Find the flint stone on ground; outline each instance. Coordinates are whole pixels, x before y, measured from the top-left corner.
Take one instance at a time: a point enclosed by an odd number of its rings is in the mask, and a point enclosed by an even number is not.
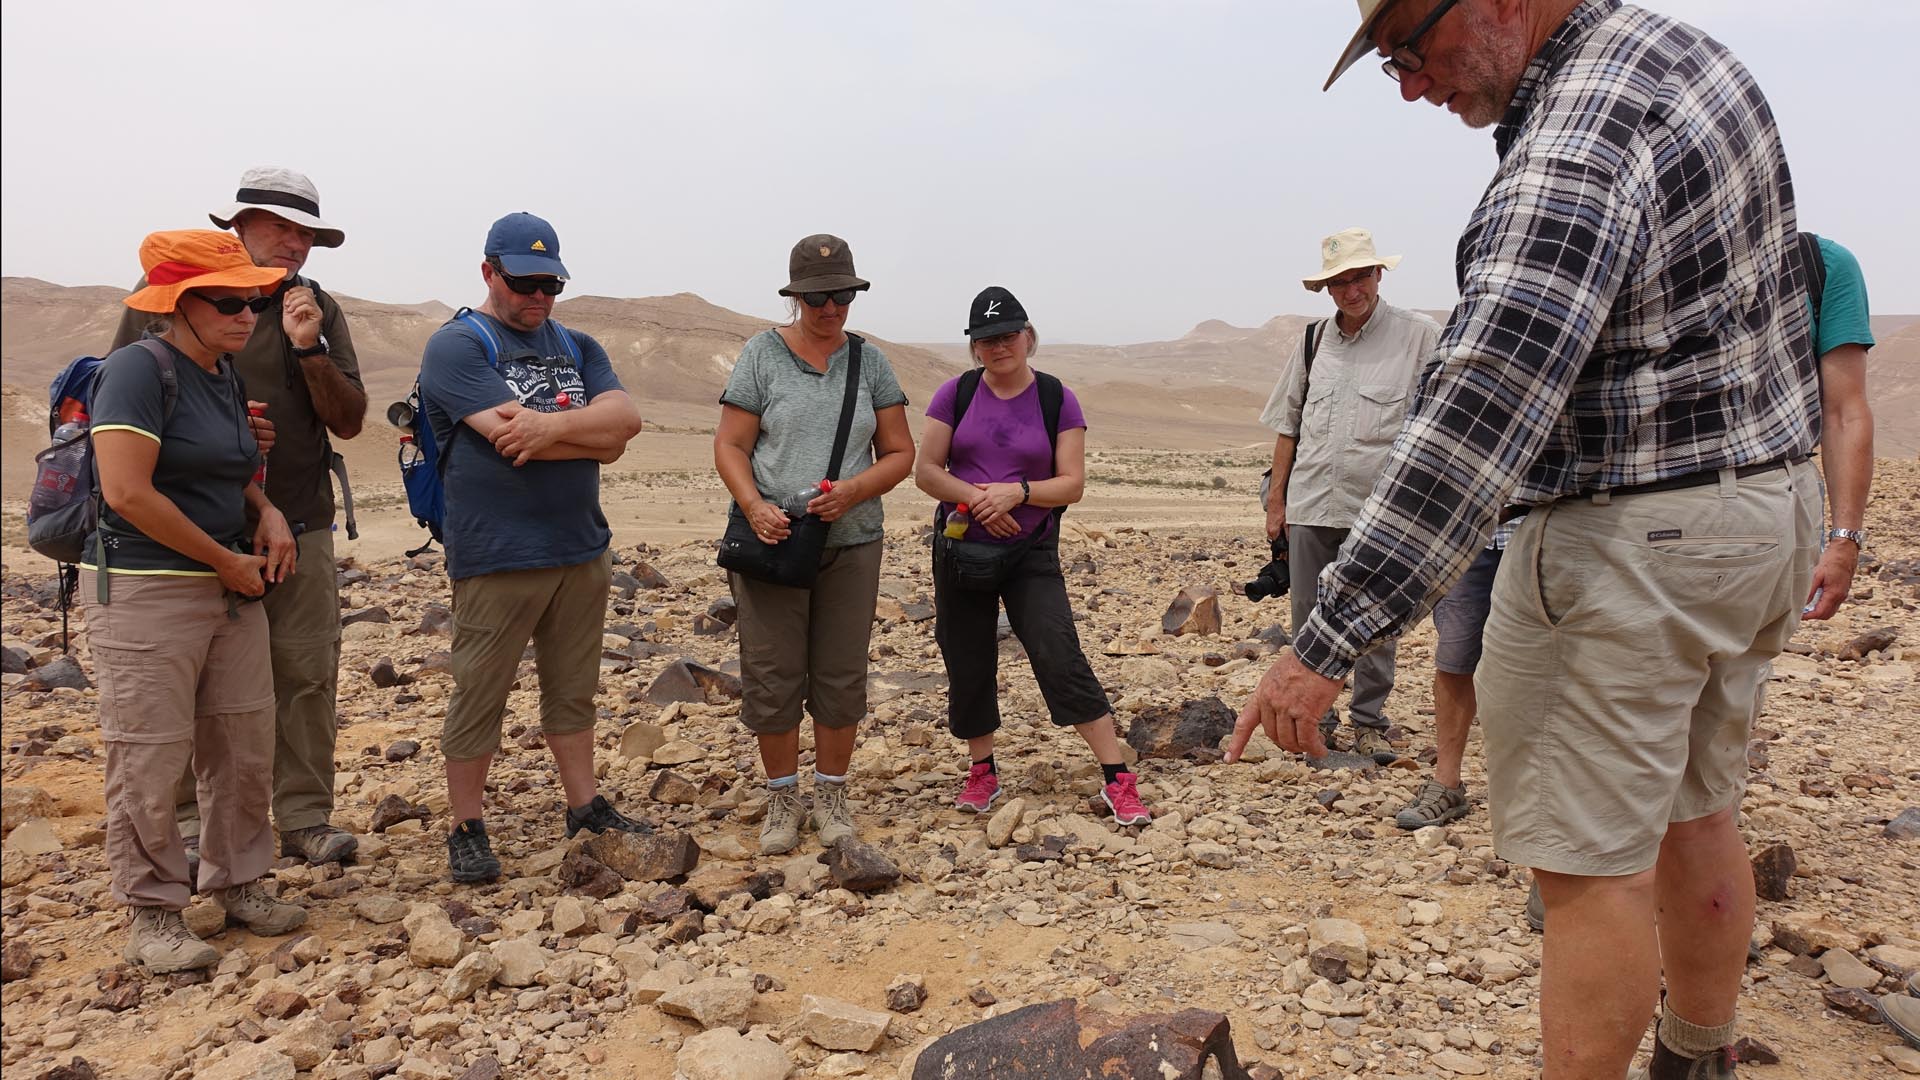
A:
[[[1871,653],[1888,648],[1898,639],[1898,627],[1884,626],[1870,630],[1855,637],[1838,653],[1839,660],[1859,660]]]
[[[1217,634],[1222,629],[1216,590],[1207,584],[1183,588],[1169,606],[1162,618],[1162,631],[1175,636]]]
[[[1870,1024],[1881,1024],[1882,1019],[1878,1003],[1873,995],[1857,988],[1830,987],[1823,990],[1822,996],[1827,1007],[1838,1013],[1860,1022]]]
[[[1863,944],[1859,935],[1817,913],[1807,912],[1784,912],[1772,921],[1773,943],[1797,955],[1813,955],[1827,949],[1859,950]]]
[[[923,1005],[927,997],[923,976],[917,973],[903,973],[895,977],[886,987],[887,1007],[894,1012],[904,1014],[915,1012]]]
[[[8,835],[5,842],[6,849],[31,857],[50,854],[63,850],[63,845],[47,819],[34,817],[19,823]]]
[[[453,626],[453,617],[450,609],[444,605],[436,603],[429,603],[423,608],[421,622],[417,627],[407,633],[416,635],[425,634],[451,634]]]
[[[670,769],[658,771],[648,790],[648,798],[656,802],[672,805],[690,806],[698,802],[701,787]]]
[[[501,964],[493,952],[479,950],[466,955],[455,965],[442,982],[441,992],[451,1002],[464,1001],[494,980],[501,970]]]
[[[0,650],[0,673],[9,674],[25,674],[32,668],[32,655],[25,649],[13,646],[7,646]]]
[[[382,833],[406,820],[417,819],[424,823],[430,819],[432,813],[424,807],[416,806],[397,794],[388,794],[380,800],[371,817],[370,832]]]
[[[656,569],[648,562],[642,559],[637,559],[634,564],[632,575],[643,588],[650,589],[670,588],[670,583],[667,578]]]
[[[419,752],[421,747],[418,741],[410,739],[400,739],[388,746],[384,753],[384,758],[389,762],[399,762],[407,760]]]
[[[1127,732],[1126,741],[1144,758],[1178,758],[1195,749],[1214,749],[1222,737],[1231,733],[1237,718],[1235,712],[1217,697],[1187,700],[1177,707],[1157,705],[1147,707],[1136,714]]]
[[[356,610],[345,615],[341,620],[341,626],[347,626],[361,623],[376,624],[390,624],[392,620],[389,610],[384,606],[373,606]]]
[[[20,824],[30,818],[45,818],[55,816],[55,805],[46,791],[38,787],[21,784],[9,784],[0,788],[0,833],[10,833]]]
[[[997,848],[1004,847],[1023,820],[1027,805],[1023,798],[1014,798],[1005,804],[989,818],[985,831],[986,840],[990,847]]]
[[[459,1074],[456,1080],[499,1080],[505,1075],[499,1062],[493,1055],[487,1055],[475,1061],[465,1070]]]
[[[376,924],[389,924],[404,919],[408,912],[408,904],[393,897],[382,895],[371,895],[359,898],[355,903],[354,910],[359,917]]]
[[[1331,966],[1337,961],[1355,978],[1364,978],[1369,969],[1369,943],[1364,931],[1357,923],[1345,919],[1328,918],[1312,920],[1308,924],[1310,961]],[[1326,977],[1334,977],[1316,967],[1315,971]]]
[[[588,855],[578,847],[568,849],[555,873],[562,885],[570,891],[604,900],[624,889],[624,879],[615,871]]]
[[[32,949],[25,941],[16,938],[6,940],[0,947],[0,982],[12,982],[30,975],[36,959]]]
[[[829,872],[837,884],[853,892],[875,892],[886,888],[898,881],[901,875],[898,866],[880,849],[856,839],[849,838],[840,842],[820,856],[820,860],[828,865]]]
[[[495,942],[490,949],[499,966],[492,979],[501,985],[515,988],[531,986],[545,969],[549,961],[549,953],[535,941],[524,937]]]
[[[1752,867],[1757,895],[1764,900],[1781,901],[1788,899],[1789,883],[1797,867],[1797,859],[1791,846],[1783,841],[1764,845],[1752,858]]]
[[[807,1040],[825,1049],[873,1052],[884,1041],[891,1018],[887,1013],[869,1009],[836,999],[809,994],[802,998],[802,1009],[799,1019],[800,1031]]]
[[[335,1040],[330,1022],[317,1013],[307,1013],[289,1025],[267,1043],[268,1046],[286,1055],[298,1070],[312,1070],[328,1058],[334,1049]]]
[[[369,678],[377,688],[391,688],[410,684],[414,681],[413,677],[398,672],[391,658],[381,658],[369,668]]]
[[[194,1072],[196,1080],[295,1080],[298,1069],[293,1060],[285,1054],[267,1045],[237,1041],[229,1045],[230,1054],[215,1064],[198,1066]]]
[[[1885,825],[1884,836],[1895,839],[1920,839],[1920,807],[1910,807],[1903,810]]]
[[[1331,751],[1326,755],[1318,758],[1306,757],[1307,764],[1313,768],[1324,770],[1342,770],[1365,771],[1376,769],[1379,765],[1370,757],[1344,751]]]
[[[1882,976],[1849,952],[1842,949],[1830,949],[1821,955],[1820,960],[1825,977],[1838,987],[1867,990],[1876,987]]]
[[[667,742],[664,728],[659,725],[642,721],[634,721],[623,730],[619,752],[627,760],[643,757],[651,759],[654,753]]]
[[[1017,1076],[1052,1077],[1150,1077],[1156,1080],[1199,1080],[1216,1076],[1223,1080],[1248,1080],[1249,1075],[1237,1059],[1225,1014],[1190,1008],[1177,1013],[1121,1017],[1065,1000],[1028,1006],[951,1032],[922,1049],[913,1063],[910,1080],[955,1080]]]
[[[50,690],[56,688],[66,688],[80,690],[88,689],[92,685],[79,664],[73,657],[63,655],[42,666],[29,671],[20,685],[30,690]]]
[[[786,1080],[793,1068],[792,1061],[782,1048],[759,1034],[744,1036],[727,1027],[703,1032],[686,1040],[675,1059],[676,1068],[688,1080]]]
[[[694,703],[718,703],[739,699],[743,688],[738,677],[705,665],[686,657],[682,657],[668,664],[643,691],[643,699],[654,704],[665,705],[675,702]]]
[[[689,834],[675,830],[653,833],[633,833],[609,829],[578,845],[586,854],[628,880],[645,882],[668,881],[688,874],[698,864],[700,849]]]
[[[75,1055],[67,1065],[57,1066],[39,1075],[35,1080],[100,1080],[98,1072],[83,1058]]]
[[[664,1013],[694,1020],[706,1029],[724,1026],[744,1032],[755,996],[754,984],[744,979],[722,978],[706,978],[679,986],[661,995],[654,1003]]]

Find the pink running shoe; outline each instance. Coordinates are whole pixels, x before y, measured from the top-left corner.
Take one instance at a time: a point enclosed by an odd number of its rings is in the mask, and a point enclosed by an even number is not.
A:
[[[973,764],[970,769],[962,792],[954,802],[958,809],[978,813],[986,813],[1001,789],[997,776],[988,764]]]
[[[1101,796],[1113,812],[1116,823],[1125,826],[1149,823],[1152,815],[1140,798],[1137,789],[1137,776],[1128,772],[1121,772],[1114,783],[1105,785]]]

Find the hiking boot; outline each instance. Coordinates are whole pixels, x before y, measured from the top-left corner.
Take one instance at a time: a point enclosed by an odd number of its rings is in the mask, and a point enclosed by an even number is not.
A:
[[[760,849],[763,855],[785,854],[798,846],[802,824],[806,810],[799,797],[797,787],[785,787],[771,790],[761,832]]]
[[[1525,918],[1528,925],[1536,932],[1544,932],[1546,913],[1537,878],[1532,884],[1525,910]]]
[[[1000,791],[1000,785],[996,774],[988,764],[980,763],[971,766],[962,792],[954,802],[959,810],[982,814],[987,812]]]
[[[1412,801],[1396,815],[1395,823],[1398,828],[1410,831],[1433,825],[1440,825],[1466,815],[1470,808],[1463,785],[1457,789],[1447,787],[1433,780],[1426,780]]]
[[[1390,744],[1383,729],[1361,726],[1356,725],[1351,750],[1355,754],[1371,758],[1378,764],[1387,764],[1399,757],[1398,753]]]
[[[1908,993],[1894,992],[1879,997],[1879,1007],[1881,1016],[1886,1025],[1913,1047],[1920,1048],[1920,998]],[[1910,979],[1909,988],[1914,984]]]
[[[1684,1058],[1668,1048],[1656,1035],[1653,1054],[1648,1067],[1631,1071],[1628,1080],[1734,1080],[1736,1058],[1732,1047],[1724,1047],[1697,1058]]]
[[[501,864],[494,855],[482,819],[474,818],[460,823],[448,836],[448,856],[452,880],[457,883],[482,883],[494,881],[501,873]]]
[[[610,830],[634,833],[652,833],[653,827],[650,823],[626,817],[613,808],[603,795],[596,795],[586,807],[577,809],[569,808],[566,814],[566,836],[571,839],[581,828],[597,834]]]
[[[277,936],[289,933],[307,922],[307,911],[300,906],[281,902],[269,895],[257,879],[248,883],[217,891],[216,901],[226,910],[228,921],[246,926],[252,933],[262,936]]]
[[[281,856],[299,856],[310,865],[319,865],[332,862],[341,862],[351,858],[357,849],[357,840],[351,833],[325,823],[316,826],[281,832]]]
[[[1112,811],[1117,824],[1127,826],[1149,823],[1152,815],[1140,798],[1137,789],[1137,776],[1125,771],[1119,773],[1115,781],[1102,787],[1102,798]]]
[[[847,799],[845,782],[837,783],[821,782],[815,784],[811,823],[824,846],[831,847],[845,839],[854,838],[855,830],[851,809]]]
[[[132,907],[128,942],[123,951],[123,960],[142,967],[151,974],[159,975],[208,967],[218,962],[221,956],[219,951],[198,938],[187,926],[180,912],[156,906]]]

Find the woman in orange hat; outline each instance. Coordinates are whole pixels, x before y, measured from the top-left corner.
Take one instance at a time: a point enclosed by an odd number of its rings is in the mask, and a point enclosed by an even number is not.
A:
[[[148,284],[124,301],[132,309],[169,317],[165,330],[109,354],[98,370],[89,406],[101,506],[98,529],[88,539],[81,580],[106,753],[107,847],[113,896],[133,909],[125,959],[159,973],[210,966],[220,954],[189,931],[180,914],[195,887],[175,818],[175,781],[192,763],[203,815],[197,888],[214,895],[230,919],[260,934],[284,934],[305,923],[305,909],[275,900],[259,883],[274,858],[268,812],[275,736],[267,619],[256,600],[295,569],[295,541],[285,519],[253,480],[262,459],[248,420],[246,398],[228,354],[244,346],[284,269],[255,267],[240,242],[227,233],[190,230],[151,234],[139,251]]]

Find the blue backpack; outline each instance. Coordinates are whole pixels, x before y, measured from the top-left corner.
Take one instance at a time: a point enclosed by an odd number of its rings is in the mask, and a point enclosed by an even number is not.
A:
[[[439,446],[426,414],[425,400],[418,377],[407,399],[392,404],[387,412],[389,422],[405,431],[397,457],[410,511],[419,525],[429,530],[429,539],[420,546],[404,553],[410,558],[429,550],[435,541],[444,542],[445,497],[444,484],[446,450]],[[461,308],[446,325],[462,324],[474,333],[483,345],[489,366],[497,370],[502,358],[502,342],[490,321],[468,308]],[[584,364],[572,334],[556,321],[549,318],[576,369]],[[457,437],[460,428],[457,423],[454,432]]]

